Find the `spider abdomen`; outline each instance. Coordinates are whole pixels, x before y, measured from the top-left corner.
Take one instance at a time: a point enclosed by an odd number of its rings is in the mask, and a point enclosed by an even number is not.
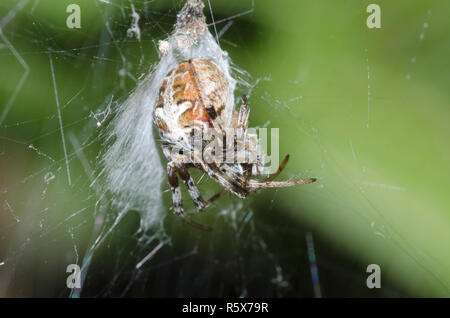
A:
[[[212,127],[211,120],[224,116],[224,109],[230,96],[228,83],[223,72],[211,61],[207,59],[192,59],[182,62],[170,71],[165,78],[159,92],[159,96],[156,106],[154,117],[159,130],[164,132],[187,128],[198,125],[205,127]]]

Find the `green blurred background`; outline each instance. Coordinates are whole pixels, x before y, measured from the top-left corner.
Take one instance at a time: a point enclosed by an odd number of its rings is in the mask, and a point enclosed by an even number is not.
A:
[[[448,297],[450,293],[450,146],[450,29],[448,1],[268,1],[216,0],[211,3],[215,20],[227,20],[217,25],[221,45],[237,66],[248,71],[256,85],[249,98],[251,126],[280,127],[280,155],[290,154],[290,162],[279,180],[295,177],[318,177],[317,184],[303,187],[265,191],[250,198],[240,208],[239,199],[228,196],[197,220],[216,224],[214,234],[200,233],[182,224],[169,213],[165,223],[171,242],[152,259],[156,265],[138,273],[130,269],[150,250],[137,239],[138,213],[131,212],[96,256],[90,269],[84,292],[86,296],[314,296],[305,239],[305,233],[313,232],[322,294],[326,297],[380,297],[403,296]],[[102,142],[96,116],[112,98],[121,102],[157,60],[156,43],[170,33],[183,1],[2,0],[0,4],[0,114],[4,114],[0,129],[0,296],[67,296],[65,265],[80,262],[90,243],[97,199],[89,188]],[[68,184],[49,57],[53,62],[71,173],[71,185]],[[367,264],[381,265],[383,287],[379,290],[369,290],[365,284]],[[66,6],[71,3],[80,4],[83,28],[73,31],[66,27]],[[381,29],[368,29],[366,8],[371,2],[381,6]],[[131,24],[132,5],[140,17],[141,40],[126,35]],[[224,211],[238,214],[237,219],[216,216]],[[162,193],[168,208],[171,196]],[[247,225],[248,210],[253,221]],[[211,186],[202,189],[212,194]]]

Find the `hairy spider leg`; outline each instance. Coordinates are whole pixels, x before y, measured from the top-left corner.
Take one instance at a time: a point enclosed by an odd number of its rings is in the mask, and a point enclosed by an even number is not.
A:
[[[301,180],[297,180],[277,182],[272,182],[273,179],[280,174],[285,167],[289,159],[289,155],[286,156],[276,172],[275,172],[263,181],[261,182],[253,180],[249,180],[252,184],[250,185],[251,189],[250,191],[253,192],[261,188],[274,187],[288,187],[301,184],[306,184],[315,182],[317,179],[313,178]],[[208,200],[207,200],[203,209],[208,208],[212,203],[218,199],[224,194],[226,193],[226,188],[223,188],[222,190],[214,195]]]
[[[290,154],[286,155],[283,161],[277,170],[277,171],[272,174],[267,178],[263,181],[266,181],[264,182],[271,181],[277,176],[278,176],[285,167],[290,157],[289,155]]]
[[[289,159],[289,155],[286,155],[286,156],[281,164],[277,170],[277,171],[264,180],[265,182],[270,181],[272,181],[275,177],[279,175],[286,165]],[[226,188],[223,188],[223,189],[214,195],[208,200],[207,200],[203,209],[205,209],[209,207],[212,203],[218,199],[224,194],[226,193]]]
[[[218,199],[224,194],[227,192],[227,188],[228,187],[224,186],[221,191],[220,191],[211,197],[210,199],[206,201],[204,205],[200,211],[209,207],[212,203]],[[244,185],[247,181],[247,179],[242,179],[240,175],[236,175],[232,169],[225,165],[221,167],[223,169],[231,171],[233,175],[230,177],[236,180],[240,180]],[[240,189],[241,195],[238,194],[239,197],[244,198],[248,196],[249,192],[246,191],[248,190],[245,190],[244,186],[239,186]],[[247,171],[249,171],[249,174],[251,174],[251,169]],[[236,194],[235,192],[231,191],[231,192]]]
[[[205,209],[207,208],[218,199],[224,194],[227,192],[226,189],[227,188],[222,188],[222,190],[217,193],[210,198],[210,199],[206,201],[205,206],[202,208]]]
[[[194,221],[185,214],[182,206],[182,202],[181,191],[179,186],[178,179],[176,174],[177,168],[175,162],[169,162],[167,165],[168,178],[172,193],[172,199],[173,203],[174,213],[186,222],[191,225],[199,229],[209,231],[213,228],[198,223]]]
[[[289,187],[302,184],[307,184],[315,182],[318,179],[312,178],[296,180],[281,181],[277,182],[271,181],[278,175],[279,175],[286,165],[289,159],[289,155],[286,155],[282,163],[277,170],[273,174],[263,181],[253,179],[249,181],[250,191],[255,191],[262,188],[281,187]]]
[[[310,178],[306,179],[295,180],[283,181],[266,181],[268,182],[254,180],[250,180],[249,184],[250,190],[252,192],[262,188],[274,188],[289,187],[302,184],[309,184],[314,182],[318,179],[314,178]]]
[[[205,202],[193,180],[185,166],[182,164],[178,166],[177,171],[183,182],[186,186],[191,197],[197,209],[197,210],[201,211],[204,207],[205,206]]]
[[[248,191],[240,185],[228,180],[226,175],[220,171],[220,169],[216,167],[216,170],[210,167],[210,165],[205,163],[201,158],[197,158],[196,153],[191,153],[191,156],[195,158],[195,166],[199,169],[206,173],[208,176],[217,181],[223,186],[241,198],[245,198],[248,194]]]
[[[247,129],[249,114],[250,110],[248,106],[247,99],[246,95],[242,95],[242,105],[239,110],[238,119],[238,126],[243,128],[245,133]]]

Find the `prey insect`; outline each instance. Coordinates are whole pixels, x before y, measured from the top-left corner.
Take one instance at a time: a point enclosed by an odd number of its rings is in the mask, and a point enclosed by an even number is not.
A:
[[[315,182],[316,178],[284,181],[272,181],[286,166],[289,156],[284,159],[278,170],[264,180],[258,180],[251,177],[261,175],[264,164],[258,143],[248,131],[249,108],[246,97],[242,96],[242,106],[236,112],[230,102],[231,94],[228,82],[223,72],[211,59],[190,59],[180,63],[167,74],[161,86],[153,117],[159,131],[163,152],[168,161],[167,166],[168,180],[171,187],[174,213],[190,224],[200,229],[211,230],[211,228],[193,221],[183,210],[178,175],[185,185],[198,211],[204,210],[228,190],[242,199],[261,188],[272,188],[287,187]],[[222,185],[223,189],[208,200],[204,200],[188,171],[189,168],[197,168]],[[199,141],[194,136],[204,136],[206,131],[212,131],[214,136]],[[219,147],[212,150],[207,147],[213,140],[218,142]],[[230,151],[234,153],[234,160],[223,160]],[[236,158],[252,158],[252,160],[237,160]],[[222,155],[217,155],[218,150],[222,150]]]

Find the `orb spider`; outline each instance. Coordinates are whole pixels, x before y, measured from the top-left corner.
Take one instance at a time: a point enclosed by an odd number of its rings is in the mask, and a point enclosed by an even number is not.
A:
[[[167,170],[169,184],[171,188],[174,213],[193,226],[205,230],[211,230],[212,228],[198,223],[191,219],[183,210],[181,192],[177,175],[182,179],[198,211],[204,210],[227,191],[231,192],[241,198],[246,198],[251,193],[263,188],[272,188],[287,187],[315,182],[316,178],[311,178],[299,180],[277,181],[272,181],[283,169],[288,162],[289,156],[285,157],[278,170],[262,181],[251,178],[261,174],[264,165],[257,140],[248,133],[248,126],[249,109],[245,94],[242,98],[242,105],[238,111],[234,110],[231,102],[233,93],[224,74],[216,64],[209,59],[191,59],[182,62],[168,72],[161,86],[153,117],[159,131],[164,155],[168,159]],[[193,152],[196,132],[202,132],[210,129],[222,137],[225,154],[231,148],[241,157],[257,159],[251,162],[223,161],[221,156],[215,156],[212,160],[206,161],[203,147],[201,153]],[[187,169],[195,167],[222,185],[223,189],[205,202]],[[229,144],[225,141],[230,130],[238,132],[233,136],[233,142]],[[202,142],[201,147],[206,145]]]

